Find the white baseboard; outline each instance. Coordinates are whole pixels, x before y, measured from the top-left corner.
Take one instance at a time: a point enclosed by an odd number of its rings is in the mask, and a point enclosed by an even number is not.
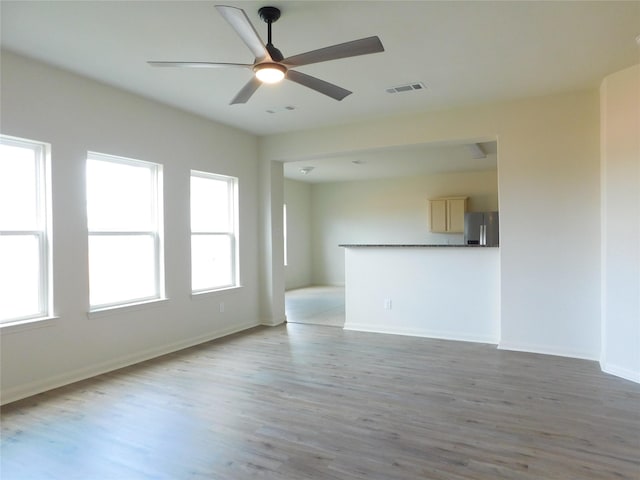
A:
[[[631,370],[626,368],[611,364],[601,360],[600,364],[601,370],[606,373],[628,380],[636,383],[640,383],[640,372]]]
[[[210,341],[258,326],[257,322],[252,324],[236,325],[198,336],[120,357],[111,360],[68,372],[52,377],[8,388],[1,390],[0,405],[2,405],[80,381],[151,359]]]
[[[260,324],[266,326],[277,326],[286,323],[286,316],[281,317],[283,318],[275,319],[263,319]]]
[[[561,349],[556,347],[524,344],[517,344],[506,342],[500,342],[497,348],[503,350],[549,355],[550,355],[596,361],[598,360],[598,356],[590,352],[581,351],[566,349]]]
[[[448,332],[419,329],[395,328],[387,328],[360,323],[347,323],[344,328],[346,330],[367,332],[421,337],[447,340],[458,341],[463,341],[479,343],[497,344],[498,339],[489,335],[461,334],[457,332]]]

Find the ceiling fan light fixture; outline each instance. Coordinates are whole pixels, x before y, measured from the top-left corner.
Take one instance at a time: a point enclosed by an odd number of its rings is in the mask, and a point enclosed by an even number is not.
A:
[[[331,83],[289,68],[297,67],[346,58],[376,53],[385,51],[377,35],[330,46],[284,58],[282,52],[272,44],[272,24],[279,19],[281,12],[277,7],[269,6],[261,7],[258,11],[260,18],[267,23],[268,42],[265,44],[258,34],[245,11],[240,8],[224,5],[214,5],[219,13],[245,44],[253,54],[254,60],[253,64],[242,63],[163,61],[154,61],[148,62],[151,66],[158,67],[219,68],[237,68],[252,69],[254,75],[241,89],[231,101],[229,105],[245,104],[263,83],[276,84],[285,78],[288,80],[327,96],[337,101],[341,101],[352,92]]]
[[[255,75],[261,82],[266,83],[277,83],[284,79],[287,69],[282,65],[275,63],[263,63],[255,66],[254,69]]]

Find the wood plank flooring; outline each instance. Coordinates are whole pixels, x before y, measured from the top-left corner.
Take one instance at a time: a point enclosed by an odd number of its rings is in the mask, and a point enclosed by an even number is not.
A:
[[[345,291],[344,287],[332,286],[312,286],[296,289],[288,290],[285,294],[285,307],[287,322],[292,323],[299,323],[340,327],[344,327],[345,321]]]
[[[460,480],[505,479],[534,480],[640,479],[640,385],[602,373],[594,362],[497,350],[488,345],[344,331],[337,328],[292,324],[274,328],[259,328],[156,359],[5,406],[2,412],[1,478],[5,480],[42,479],[234,479],[308,480],[404,479]]]

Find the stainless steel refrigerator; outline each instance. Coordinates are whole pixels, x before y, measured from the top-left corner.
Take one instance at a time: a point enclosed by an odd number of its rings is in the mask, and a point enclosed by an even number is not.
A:
[[[497,210],[496,212],[469,212],[465,213],[464,230],[464,243],[468,245],[495,246],[499,246],[499,218]]]

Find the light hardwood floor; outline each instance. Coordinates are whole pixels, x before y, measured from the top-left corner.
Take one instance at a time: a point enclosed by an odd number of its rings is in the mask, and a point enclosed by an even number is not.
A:
[[[27,479],[270,479],[274,480],[439,479],[607,480],[640,478],[640,385],[604,374],[594,362],[497,350],[489,345],[345,331],[338,328],[293,324],[272,328],[258,328],[11,404],[2,408],[2,480]]]

